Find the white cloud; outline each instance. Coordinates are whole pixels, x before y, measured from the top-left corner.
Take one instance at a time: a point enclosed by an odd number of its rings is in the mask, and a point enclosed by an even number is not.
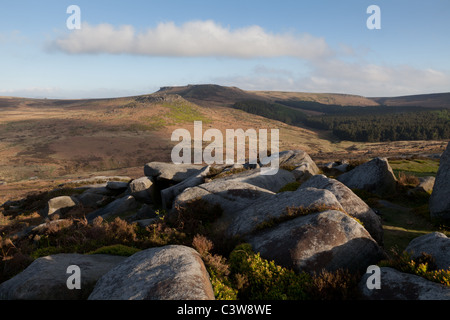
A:
[[[272,90],[289,91],[354,94],[370,97],[379,96],[396,96],[426,93],[447,92],[450,87],[450,72],[439,71],[432,69],[420,69],[405,65],[397,66],[380,65],[358,62],[348,62],[337,59],[329,59],[310,63],[308,72],[297,71],[290,69],[284,71],[280,69],[275,72],[270,68],[259,65],[254,68],[252,72],[246,75],[236,75],[217,77],[212,78],[211,81],[220,84],[239,87],[249,90]]]
[[[446,92],[450,86],[450,73],[431,69],[420,69],[407,65],[382,65],[382,64],[346,62],[335,59],[331,59],[317,64],[314,62],[311,75],[307,79],[303,79],[303,83],[306,89],[324,92],[331,92],[352,93],[371,96],[406,95],[413,94],[435,92]]]
[[[102,24],[94,26],[85,23],[80,30],[76,30],[51,42],[50,47],[72,54],[88,53],[131,54],[155,56],[194,57],[201,57],[210,56],[240,58],[271,57],[289,56],[305,59],[314,59],[328,56],[333,53],[323,38],[315,37],[307,33],[301,34],[284,33],[280,34],[269,33],[257,25],[232,30],[222,26],[213,21],[191,21],[177,27],[173,22],[161,23],[153,28],[140,33],[136,32],[132,26],[127,25],[119,27],[115,27],[109,24]]]

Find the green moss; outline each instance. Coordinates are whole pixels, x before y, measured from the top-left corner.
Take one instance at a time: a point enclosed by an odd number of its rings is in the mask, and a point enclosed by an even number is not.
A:
[[[291,182],[282,187],[278,192],[278,193],[288,191],[295,191],[300,187],[301,183],[296,181],[292,182]]]
[[[33,259],[35,259],[46,256],[51,255],[62,253],[66,252],[65,251],[63,248],[51,246],[49,247],[40,248],[31,253],[30,256]]]
[[[115,245],[105,246],[97,249],[88,253],[89,254],[105,254],[123,256],[130,256],[142,250],[136,248],[127,246],[121,244],[117,244]]]

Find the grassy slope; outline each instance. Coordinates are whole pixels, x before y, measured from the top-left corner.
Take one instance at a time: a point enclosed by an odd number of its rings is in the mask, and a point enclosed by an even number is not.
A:
[[[394,159],[388,160],[394,172],[397,176],[401,172],[414,175],[418,177],[431,176],[435,176],[438,170],[439,166],[439,159],[424,159],[415,158],[411,159]]]
[[[411,240],[419,236],[436,231],[442,232],[450,236],[450,230],[449,230],[430,220],[428,203],[430,194],[419,194],[415,196],[408,196],[407,191],[414,186],[399,186],[397,193],[387,198],[383,199],[373,195],[362,195],[365,201],[382,214],[382,221],[384,232],[385,249],[389,253],[393,248],[400,252],[405,249]],[[435,176],[439,165],[439,160],[425,159],[410,158],[408,159],[402,159],[388,160],[397,177],[400,172],[407,173],[418,177],[427,176]]]
[[[276,128],[280,129],[281,149],[292,148],[302,148],[310,152],[316,150],[332,152],[342,148],[334,145],[315,132],[248,114],[241,111],[219,106],[215,108],[201,107],[178,96],[166,96],[164,101],[154,98],[137,100],[133,97],[101,100],[71,100],[63,101],[24,99],[18,99],[15,107],[10,99],[0,100],[0,129],[0,181],[12,182],[26,180],[33,176],[42,179],[87,174],[100,171],[119,170],[135,167],[141,167],[149,161],[170,161],[170,151],[174,144],[170,140],[172,131],[177,128],[186,128],[193,134],[193,121],[198,120],[203,122],[204,131],[208,128],[217,128],[225,135],[225,129],[269,129]]]

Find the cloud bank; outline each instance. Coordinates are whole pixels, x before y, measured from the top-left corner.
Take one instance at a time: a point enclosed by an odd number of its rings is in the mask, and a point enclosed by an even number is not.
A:
[[[285,33],[281,34],[269,33],[259,26],[251,26],[232,30],[222,26],[213,21],[191,21],[177,27],[173,22],[160,23],[155,27],[142,32],[136,32],[133,26],[127,25],[116,27],[109,24],[102,24],[94,26],[85,23],[80,30],[76,30],[51,42],[50,47],[71,54],[95,54],[99,53],[118,54],[131,54],[152,56],[189,57],[204,57],[208,56],[238,58],[275,57],[287,56],[305,59],[314,59],[328,56],[333,53],[324,39],[306,33],[300,34]]]
[[[447,92],[450,87],[450,72],[441,71],[432,69],[420,69],[405,65],[378,65],[369,63],[344,61],[337,59],[331,59],[308,63],[308,73],[292,69],[274,69],[261,65],[256,66],[250,73],[244,75],[216,76],[211,78],[210,82],[231,86],[235,86],[249,90],[301,91],[306,92],[337,93],[354,94],[372,97],[411,95],[425,93]]]

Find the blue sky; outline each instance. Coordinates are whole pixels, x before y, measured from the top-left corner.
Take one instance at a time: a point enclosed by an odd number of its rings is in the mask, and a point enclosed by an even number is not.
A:
[[[292,1],[211,1],[107,1],[55,0],[33,1],[0,1],[0,95],[11,96],[60,98],[90,98],[123,96],[151,93],[163,86],[209,83],[238,87],[248,90],[270,90],[347,93],[368,96],[389,96],[450,91],[450,0],[413,1],[396,0]],[[381,11],[381,30],[370,30],[366,27],[367,7],[373,4],[378,5]],[[67,15],[66,10],[69,5],[80,6],[82,26],[80,30],[69,30],[66,26]]]

